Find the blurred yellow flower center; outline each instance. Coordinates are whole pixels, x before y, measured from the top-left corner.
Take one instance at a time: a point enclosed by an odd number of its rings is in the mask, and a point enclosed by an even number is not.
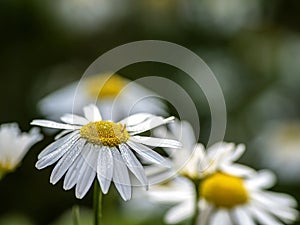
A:
[[[0,161],[0,178],[5,174],[9,172],[11,172],[15,169],[16,165],[13,164],[8,162],[4,163],[3,162],[1,163]]]
[[[7,162],[5,163],[0,163],[0,171],[10,171],[14,169],[14,167],[11,163]]]
[[[86,86],[88,94],[92,97],[94,97],[98,99],[101,98],[111,97],[111,98],[115,97],[119,94],[126,84],[125,80],[120,76],[115,74],[111,76],[103,75],[93,76],[87,79],[86,82]]]
[[[80,130],[80,135],[91,143],[99,145],[103,145],[111,147],[113,147],[117,146],[122,143],[126,142],[129,138],[130,137],[125,127],[125,125],[108,121],[99,121],[95,122],[91,122],[83,126]]]
[[[231,208],[248,202],[249,198],[248,193],[245,187],[241,178],[236,177],[221,173],[216,173],[210,176],[203,181],[200,188],[200,195],[208,201],[219,207]]]

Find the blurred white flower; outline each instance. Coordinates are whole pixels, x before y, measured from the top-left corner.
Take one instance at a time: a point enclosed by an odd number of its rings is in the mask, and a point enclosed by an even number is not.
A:
[[[55,18],[60,25],[62,25],[70,31],[76,32],[80,32],[83,34],[103,29],[115,22],[119,20],[127,14],[127,8],[126,1],[122,0],[53,0],[48,7],[56,17]]]
[[[275,182],[274,175],[268,171],[262,171],[247,177],[241,177],[226,173],[220,172],[216,172],[203,179],[199,187],[199,196],[198,205],[199,215],[197,224],[202,225],[219,225],[221,224],[232,225],[236,224],[253,225],[257,223],[269,225],[292,223],[297,219],[298,211],[294,208],[298,205],[293,197],[282,193],[277,193],[264,190],[273,186]],[[172,181],[169,185],[151,188],[147,194],[152,200],[162,203],[177,204],[169,210],[165,216],[166,223],[172,224],[180,222],[193,216],[195,203],[195,192],[194,185],[189,179],[180,179]]]
[[[61,115],[65,113],[79,113],[84,106],[91,103],[96,104],[99,106],[101,113],[104,119],[118,120],[134,113],[144,112],[162,115],[165,114],[165,105],[158,99],[158,95],[143,87],[135,82],[127,80],[127,79],[115,74],[111,76],[104,74],[94,75],[68,85],[67,86],[52,93],[47,96],[39,102],[39,108],[42,113],[49,118],[56,119]]]
[[[256,142],[257,155],[259,155],[260,163],[274,170],[279,177],[281,182],[291,183],[300,182],[299,174],[300,166],[300,121],[295,121],[283,122],[278,121],[269,124],[258,136]]]
[[[220,32],[226,35],[231,34],[238,31],[243,28],[251,27],[255,25],[260,21],[262,12],[262,2],[259,0],[250,1],[244,0],[229,0],[225,1],[219,0],[195,0],[191,1],[183,1],[183,6],[182,4],[181,10],[183,10],[184,17],[194,23],[195,23],[211,32]]]
[[[57,183],[65,174],[63,189],[68,190],[72,188],[76,185],[75,193],[77,198],[83,198],[88,191],[96,176],[96,174],[103,193],[107,194],[112,180],[124,201],[131,198],[132,186],[128,170],[147,188],[148,182],[142,165],[133,152],[133,151],[148,162],[164,166],[169,167],[170,162],[147,146],[179,148],[182,145],[177,141],[173,140],[156,138],[137,135],[169,122],[173,120],[173,117],[165,118],[144,113],[135,114],[122,120],[117,123],[110,121],[104,121],[98,109],[95,105],[90,105],[83,108],[85,117],[78,116],[74,114],[67,114],[61,117],[62,123],[45,120],[33,120],[31,124],[49,128],[64,129],[56,138],[57,140],[44,149],[38,156],[37,168],[41,169],[51,165],[57,162],[51,174],[50,181],[53,184]]]
[[[2,124],[0,127],[0,178],[5,174],[14,170],[18,166],[25,155],[32,145],[41,140],[44,137],[39,133],[39,129],[35,128],[31,129],[28,133],[21,133],[17,123],[10,123],[6,124]]]

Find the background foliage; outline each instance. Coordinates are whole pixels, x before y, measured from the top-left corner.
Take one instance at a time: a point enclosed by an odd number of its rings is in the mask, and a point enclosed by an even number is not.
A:
[[[251,1],[243,0],[146,0],[142,1],[134,0],[69,0],[37,1],[1,0],[0,5],[0,75],[0,123],[18,121],[23,130],[28,130],[30,121],[34,118],[41,117],[36,106],[37,101],[48,93],[73,81],[79,79],[87,67],[101,54],[119,45],[138,40],[151,39],[170,41],[185,46],[198,54],[214,71],[224,92],[228,113],[226,141],[245,142],[249,149],[242,161],[258,169],[267,167],[258,163],[256,151],[265,151],[253,144],[270,121],[298,121],[300,114],[300,73],[300,2],[295,0],[255,0]],[[73,191],[63,192],[61,182],[53,187],[48,180],[51,168],[40,171],[36,170],[34,166],[38,152],[54,137],[47,137],[44,141],[35,145],[25,158],[21,167],[0,182],[0,224],[9,224],[8,220],[16,220],[10,224],[67,224],[56,220],[75,204],[91,207],[91,192],[81,201],[75,199]],[[131,79],[152,75],[167,77],[182,85],[192,97],[197,105],[201,122],[201,132],[199,140],[205,143],[210,131],[210,112],[206,101],[201,91],[180,71],[169,66],[157,63],[140,63],[121,69],[120,74]],[[162,223],[161,214],[146,215],[144,219],[124,212],[124,207],[113,190],[105,199],[106,220],[118,224],[138,224],[155,224]],[[279,181],[276,190],[289,193],[300,199],[300,182],[285,185]]]

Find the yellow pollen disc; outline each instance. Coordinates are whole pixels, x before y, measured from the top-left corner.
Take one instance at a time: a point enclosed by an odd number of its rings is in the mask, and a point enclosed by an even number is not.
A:
[[[86,86],[88,94],[92,97],[96,97],[97,99],[105,97],[116,97],[124,87],[126,85],[126,81],[120,76],[115,74],[111,76],[110,77],[104,74],[100,75],[91,77],[86,80]]]
[[[16,166],[17,165],[14,165],[8,162],[2,163],[0,161],[0,180],[1,178],[1,177],[5,175],[6,173],[14,171],[14,170]]]
[[[122,143],[126,142],[129,138],[130,137],[125,127],[125,125],[108,121],[99,121],[95,122],[91,122],[85,125],[80,129],[80,133],[81,137],[86,139],[91,143],[99,145],[103,145],[111,147],[113,147],[117,146]]]
[[[0,171],[7,171],[8,172],[14,170],[15,166],[8,162],[4,163],[0,163]]]
[[[200,195],[204,198],[209,202],[219,207],[231,208],[242,204],[247,203],[249,198],[248,193],[245,187],[241,178],[236,177],[221,173],[215,173],[207,178],[203,181],[200,187]]]

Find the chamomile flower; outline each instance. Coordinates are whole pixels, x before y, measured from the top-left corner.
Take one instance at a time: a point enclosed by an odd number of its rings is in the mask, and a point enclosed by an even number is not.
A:
[[[260,163],[267,166],[271,169],[274,170],[282,182],[289,183],[293,183],[300,182],[299,176],[298,176],[300,168],[300,121],[291,121],[289,122],[274,122],[270,124],[264,129],[257,139],[256,143],[257,151],[258,156],[259,154]]]
[[[142,165],[135,155],[134,152],[147,162],[169,167],[169,161],[157,153],[147,146],[174,147],[172,148],[180,147],[180,142],[173,140],[156,138],[136,135],[156,127],[168,123],[174,119],[172,116],[166,119],[151,114],[141,113],[130,116],[116,123],[115,122],[102,120],[101,114],[95,105],[90,105],[83,108],[85,117],[72,114],[67,114],[61,117],[61,120],[66,123],[59,123],[46,120],[35,120],[30,124],[51,128],[63,129],[62,133],[59,134],[58,139],[47,147],[39,154],[36,166],[39,170],[58,162],[51,173],[50,182],[54,185],[65,175],[63,187],[66,190],[73,188],[76,184],[75,194],[77,198],[81,198],[85,196],[96,176],[100,184],[103,193],[107,193],[112,180],[113,181],[122,198],[128,201],[131,197],[131,192],[132,188],[128,169],[144,186],[148,187],[148,182]]]
[[[158,115],[165,115],[165,105],[158,99],[156,94],[149,90],[134,82],[115,74],[111,76],[104,74],[94,75],[68,85],[48,95],[39,102],[39,109],[45,116],[51,119],[57,119],[62,115],[69,112],[76,113],[80,113],[83,107],[94,102],[100,108],[101,114],[104,119],[119,120],[129,115],[142,112],[151,113]]]
[[[234,175],[221,172],[216,172],[203,179],[199,186],[198,201],[197,205],[199,212],[199,217],[196,224],[203,225],[217,225],[221,224],[232,225],[236,224],[241,225],[253,225],[257,222],[260,224],[270,225],[279,224],[289,224],[294,222],[298,215],[298,211],[294,208],[298,205],[294,198],[286,194],[273,192],[265,190],[273,186],[275,181],[273,173],[266,171],[262,171],[247,177],[241,177]],[[195,203],[195,198],[196,194],[194,184],[189,180],[185,178],[172,181],[170,185],[157,187],[147,193],[152,199],[158,202],[173,203],[177,204],[169,210],[165,217],[165,221],[170,224],[177,223],[193,216]]]
[[[0,178],[7,173],[12,171],[18,166],[25,155],[32,145],[41,140],[44,137],[39,133],[39,129],[35,128],[31,129],[28,133],[21,133],[17,123],[10,123],[6,124],[2,124],[0,127]]]

